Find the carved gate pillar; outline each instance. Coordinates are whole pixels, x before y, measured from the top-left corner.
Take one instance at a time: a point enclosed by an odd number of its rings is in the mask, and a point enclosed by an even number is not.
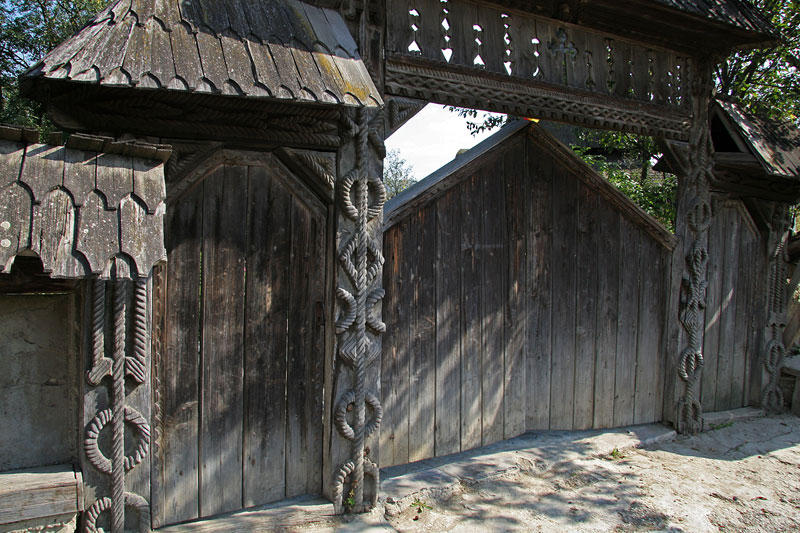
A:
[[[779,384],[780,372],[786,352],[783,335],[786,326],[787,298],[787,269],[788,263],[787,248],[791,218],[788,204],[776,203],[773,207],[772,216],[769,224],[768,247],[768,272],[767,301],[768,321],[765,336],[765,343],[763,353],[763,370],[766,374],[761,400],[761,407],[768,412],[778,412],[783,410],[784,402],[783,394]]]
[[[380,393],[381,336],[387,328],[381,320],[382,280],[383,257],[382,252],[382,209],[387,196],[382,182],[382,162],[385,155],[382,132],[383,118],[380,111],[363,108],[343,111],[342,126],[343,145],[337,156],[336,213],[337,226],[335,247],[336,335],[328,409],[330,423],[326,449],[324,492],[333,502],[337,513],[367,511],[375,504],[379,487],[378,434],[382,416]]]
[[[713,221],[712,205],[710,195],[710,181],[713,170],[713,148],[709,126],[709,106],[713,90],[713,58],[705,57],[696,61],[692,81],[693,122],[689,140],[689,159],[686,174],[679,182],[677,231],[683,238],[683,248],[674,253],[682,253],[684,261],[679,300],[678,318],[685,335],[680,342],[677,366],[678,376],[683,385],[677,404],[676,423],[678,432],[685,434],[695,434],[703,429],[702,407],[699,396],[703,364],[703,348],[705,325],[708,249],[708,231]]]

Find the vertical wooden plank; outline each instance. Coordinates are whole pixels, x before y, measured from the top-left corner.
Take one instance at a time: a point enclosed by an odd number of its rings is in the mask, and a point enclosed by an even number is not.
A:
[[[451,454],[460,451],[461,403],[461,342],[460,327],[461,305],[461,283],[460,276],[452,274],[458,270],[457,262],[461,257],[461,207],[457,189],[452,189],[438,199],[436,203],[436,296],[436,391],[435,456]]]
[[[291,197],[278,180],[270,179],[268,168],[250,166],[248,201],[247,230],[248,237],[246,259],[247,273],[246,288],[244,400],[244,506],[249,507],[285,498],[286,352],[288,311],[291,286],[289,280]]]
[[[505,188],[505,203],[507,234],[507,304],[505,308],[505,363],[504,394],[504,438],[510,438],[526,432],[526,371],[525,348],[528,324],[527,305],[527,271],[526,262],[527,250],[526,227],[527,223],[525,206],[526,202],[528,181],[524,175],[527,167],[526,148],[523,138],[504,154]]]
[[[199,448],[199,405],[200,329],[202,314],[200,289],[202,277],[203,187],[199,186],[168,209],[165,236],[168,257],[165,329],[161,400],[163,423],[160,448],[163,455],[164,507],[163,524],[170,524],[197,518],[199,514]]]
[[[594,419],[594,393],[596,350],[596,329],[598,298],[598,277],[597,258],[599,249],[597,237],[598,207],[598,198],[596,193],[583,184],[579,184],[577,235],[577,278],[574,398],[573,411],[574,429],[588,429],[592,427]]]
[[[483,197],[483,207],[481,214],[483,221],[482,238],[478,239],[480,259],[482,265],[481,282],[482,355],[481,360],[482,402],[482,444],[486,445],[503,439],[504,358],[505,354],[504,323],[503,318],[507,295],[506,285],[507,267],[505,224],[505,179],[502,155],[497,153],[487,160],[481,171],[479,194]]]
[[[400,282],[401,251],[398,246],[402,241],[400,233],[400,225],[395,225],[384,233],[383,249],[385,258],[383,287],[387,291],[383,303],[383,320],[387,327],[386,333],[383,339],[383,353],[381,361],[381,402],[384,412],[383,419],[380,430],[380,453],[382,466],[391,466],[396,464],[394,457],[394,434],[395,428],[400,422],[397,417],[396,363],[398,351],[397,341],[401,328],[398,315]]]
[[[660,300],[662,280],[660,276],[662,271],[659,244],[639,230],[638,237],[642,241],[641,252],[638,258],[638,268],[641,277],[639,292],[639,321],[637,334],[636,381],[634,404],[634,424],[653,423],[656,410],[658,376],[660,372],[659,359],[660,333],[663,327],[659,320],[658,308],[663,304]]]
[[[615,377],[614,416],[614,426],[623,426],[632,424],[634,420],[634,396],[636,381],[637,332],[639,325],[639,273],[637,267],[630,267],[639,263],[634,260],[642,253],[640,237],[637,228],[623,216],[620,222],[620,263],[619,314],[617,332],[617,351]]]
[[[244,268],[246,212],[247,168],[242,166],[225,166],[214,172],[204,183],[203,244],[203,306],[200,456],[201,482],[200,516],[210,516],[238,509],[242,506],[242,436],[243,414],[243,372]]]
[[[729,210],[721,201],[715,201],[714,206],[715,215],[712,226],[709,230],[707,285],[707,303],[705,315],[705,333],[703,344],[704,367],[702,373],[701,398],[703,412],[712,412],[716,410],[716,383],[720,334],[719,326],[721,313],[722,272],[727,214]]]
[[[619,305],[620,261],[620,214],[607,203],[601,200],[599,208],[599,223],[597,229],[597,238],[600,244],[597,251],[598,295],[596,338],[595,385],[593,425],[596,428],[608,428],[614,426],[614,403],[617,345],[617,328]]]
[[[318,354],[323,353],[324,331],[324,277],[318,274],[324,270],[325,258],[325,226],[323,208],[307,195],[292,197],[290,272],[291,295],[289,302],[287,346],[286,483],[286,496],[290,498],[300,495],[320,492],[322,475],[322,362]]]
[[[736,324],[736,282],[739,266],[738,244],[742,227],[742,221],[735,209],[731,207],[726,210],[725,218],[721,221],[725,227],[725,232],[720,246],[724,248],[721,278],[721,292],[719,329],[720,333],[719,342],[717,377],[716,411],[726,410],[741,407],[733,397],[733,381],[734,369],[738,355],[735,350]]]
[[[734,294],[735,304],[735,335],[733,352],[735,355],[731,385],[731,400],[738,407],[744,407],[748,405],[746,399],[746,380],[749,357],[749,336],[751,318],[749,311],[751,304],[751,300],[749,296],[753,282],[753,264],[748,256],[744,255],[748,249],[750,243],[754,238],[747,226],[743,226],[740,230],[735,252],[739,263],[736,275]]]
[[[482,42],[481,49],[481,57],[487,70],[495,73],[508,74],[503,63],[505,56],[505,44],[504,40],[505,30],[500,10],[493,6],[477,5],[475,24],[479,25],[483,29],[480,33]]]
[[[416,252],[418,235],[407,219],[400,224],[399,260],[400,284],[399,299],[397,306],[398,328],[396,335],[397,345],[394,378],[396,423],[394,433],[394,464],[404,464],[409,462],[409,445],[410,395],[410,374],[413,325],[413,313],[414,281],[415,275],[413,256]]]
[[[527,274],[528,283],[529,306],[527,337],[526,372],[528,383],[527,416],[527,430],[550,429],[550,399],[552,346],[551,323],[552,301],[552,282],[551,263],[553,247],[553,214],[552,209],[554,170],[552,160],[544,154],[528,139],[527,151],[530,167],[528,179],[530,186],[527,201],[529,208]]]
[[[417,33],[418,37],[418,44],[424,57],[437,61],[444,61],[440,46],[441,2],[438,0],[416,0],[415,5],[420,14],[419,20],[421,21],[421,31]]]
[[[576,316],[575,312],[576,300],[576,260],[578,197],[578,181],[566,172],[561,171],[555,174],[552,203],[553,215],[553,254],[552,259],[553,281],[552,334],[552,353],[551,369],[552,375],[550,401],[550,429],[573,429],[574,383],[576,356]]]
[[[414,223],[411,230],[417,234],[417,246],[412,260],[415,264],[414,297],[411,309],[414,317],[414,331],[412,339],[409,392],[410,398],[409,443],[409,461],[413,462],[434,456],[435,362],[436,337],[435,324],[435,286],[436,274],[434,268],[436,230],[435,207],[428,206],[419,210],[412,219]]]
[[[407,0],[387,0],[386,9],[387,16],[386,17],[387,26],[386,41],[387,51],[399,53],[408,53],[408,47],[413,39],[413,33],[410,26],[408,12],[411,6]]]
[[[462,327],[461,396],[461,435],[462,451],[481,446],[482,424],[482,405],[480,368],[482,344],[481,317],[481,266],[478,249],[481,237],[482,199],[480,192],[480,182],[478,176],[472,176],[459,187],[462,206],[461,247],[461,275],[463,323]]]

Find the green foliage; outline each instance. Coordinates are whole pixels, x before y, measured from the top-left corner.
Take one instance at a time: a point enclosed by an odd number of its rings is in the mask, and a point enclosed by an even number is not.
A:
[[[754,114],[778,120],[792,120],[800,127],[800,0],[755,0],[751,2],[778,28],[783,36],[783,40],[775,46],[751,51],[736,52],[717,67],[717,93],[721,96],[735,99],[739,101]]]
[[[572,146],[573,151],[588,164],[605,177],[631,200],[673,232],[676,214],[676,202],[677,180],[675,176],[670,174],[654,172],[650,166],[657,151],[655,141],[649,137],[585,129],[580,129],[578,136],[580,144]]]
[[[502,126],[513,118],[505,115],[499,115],[473,109],[448,106],[448,111],[455,112],[461,117],[466,119],[466,126],[471,135],[475,136],[485,131],[489,131]],[[480,120],[477,120],[480,114]]]
[[[402,158],[397,150],[389,150],[384,160],[383,175],[384,184],[387,191],[387,197],[392,198],[410,186],[416,181],[413,177],[413,167],[408,164],[406,160]]]
[[[77,31],[95,14],[108,4],[108,0],[0,0],[0,122],[10,123],[35,127],[44,132],[51,128],[51,124],[45,119],[42,107],[20,95],[17,84],[17,77],[28,68],[57,46],[61,42]]]

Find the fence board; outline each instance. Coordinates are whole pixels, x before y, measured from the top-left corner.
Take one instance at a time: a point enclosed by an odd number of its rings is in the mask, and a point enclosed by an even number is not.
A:
[[[322,361],[318,354],[324,353],[321,333],[324,329],[323,293],[324,277],[319,274],[324,271],[324,222],[295,195],[291,207],[291,236],[290,273],[291,295],[289,300],[287,345],[288,349],[286,401],[287,406],[286,467],[286,496],[290,498],[299,495],[320,492],[322,472]]]
[[[720,337],[721,296],[724,254],[725,228],[726,219],[724,215],[727,210],[722,207],[722,202],[715,202],[714,207],[717,222],[713,224],[709,230],[708,243],[707,300],[705,316],[705,335],[703,341],[704,366],[702,371],[701,400],[704,412],[712,412],[716,410],[717,383],[716,383]]]
[[[735,350],[735,340],[737,333],[735,329],[736,313],[737,288],[735,284],[739,265],[740,251],[738,245],[740,240],[739,234],[742,229],[742,222],[735,208],[729,208],[724,211],[724,216],[720,222],[726,229],[722,242],[718,243],[723,250],[723,266],[721,274],[721,289],[719,331],[720,333],[718,355],[717,382],[717,388],[715,410],[719,411],[740,407],[733,399],[733,371],[737,358],[741,357]]]
[[[457,188],[448,192],[437,202],[436,241],[436,384],[435,456],[439,456],[455,453],[461,450],[460,439],[461,397],[461,342],[460,327],[461,305],[461,289],[460,276],[454,274],[449,266],[452,258],[460,256],[461,230],[461,213]]]
[[[174,523],[199,517],[198,441],[199,419],[199,346],[201,309],[197,290],[202,278],[202,236],[203,214],[202,187],[198,187],[169,213],[165,234],[168,253],[167,272],[167,295],[165,339],[165,353],[162,359],[163,370],[161,395],[163,423],[160,448],[163,454],[164,512],[162,523]]]
[[[204,183],[203,308],[200,453],[201,483],[200,516],[209,516],[239,509],[242,504],[243,347],[244,287],[245,214],[247,183],[247,167],[221,167]]]
[[[641,325],[638,329],[635,397],[634,402],[634,424],[650,423],[656,421],[657,402],[659,377],[661,370],[659,351],[661,344],[660,330],[649,326],[659,320],[659,310],[662,306],[663,298],[662,290],[663,284],[662,254],[655,243],[642,238],[642,245],[638,269],[641,276],[641,283],[639,293],[639,320]]]
[[[247,263],[245,331],[244,416],[244,506],[253,506],[280,499],[285,495],[286,375],[287,324],[289,301],[289,257],[290,227],[284,222],[291,219],[291,199],[289,194],[278,182],[268,180],[267,169],[254,167],[250,172],[247,233],[249,237],[246,259]]]
[[[436,212],[430,206],[419,211],[413,220],[418,239],[415,254],[410,260],[414,263],[413,300],[411,311],[414,317],[413,333],[410,337],[410,374],[409,395],[410,399],[409,446],[409,462],[434,456],[435,362],[435,320],[436,276],[434,268]]]
[[[529,225],[527,229],[529,248],[527,261],[530,327],[527,332],[528,346],[526,361],[526,371],[528,382],[527,415],[527,429],[548,429],[550,425],[550,404],[552,341],[551,329],[552,321],[552,281],[551,260],[553,248],[553,227],[552,208],[554,167],[551,159],[540,154],[528,147],[528,159],[531,163],[530,189],[528,200],[530,207]]]
[[[631,258],[637,258],[641,252],[641,244],[638,239],[639,233],[636,227],[626,219],[622,219],[620,226],[620,276],[619,316],[617,334],[617,350],[615,375],[614,426],[623,426],[632,424],[634,420],[634,399],[636,375],[637,336],[639,310],[639,274],[638,269],[627,264]]]
[[[471,176],[461,187],[462,209],[462,236],[461,271],[463,296],[462,357],[462,406],[461,435],[462,449],[470,449],[481,445],[482,430],[482,404],[480,367],[482,343],[481,318],[481,266],[478,249],[483,210],[479,176]]]
[[[503,412],[505,340],[504,335],[504,310],[507,297],[506,286],[507,269],[504,198],[505,194],[502,159],[498,158],[494,165],[496,170],[500,171],[494,180],[481,179],[481,188],[479,193],[483,199],[483,208],[482,212],[483,226],[482,236],[479,240],[479,256],[482,267],[481,275],[482,331],[487,333],[482,336],[481,364],[482,390],[482,443],[486,445],[503,439]]]
[[[576,321],[575,330],[575,364],[573,422],[573,429],[588,429],[592,427],[594,416],[594,394],[596,351],[596,333],[598,286],[598,271],[597,258],[599,242],[594,234],[598,225],[598,199],[595,193],[582,184],[579,188],[578,216],[576,249],[577,253]]]
[[[527,255],[526,222],[526,199],[529,180],[525,179],[527,160],[523,143],[518,143],[513,149],[506,152],[502,158],[506,177],[505,184],[505,207],[507,232],[507,288],[504,327],[505,334],[504,403],[504,438],[510,438],[524,433],[526,429],[526,340],[528,326],[527,303],[527,274],[526,259]]]
[[[620,273],[620,214],[601,202],[599,209],[598,238],[602,245],[598,247],[597,263],[599,299],[597,309],[596,350],[594,412],[593,426],[599,428],[613,427],[614,422],[614,402],[617,344],[617,331]]]

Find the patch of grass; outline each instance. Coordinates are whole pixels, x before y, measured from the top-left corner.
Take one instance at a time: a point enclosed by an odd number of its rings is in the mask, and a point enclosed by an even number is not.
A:
[[[417,513],[421,513],[425,510],[432,510],[432,507],[424,502],[417,498],[415,498],[412,502],[412,507],[416,508]]]
[[[612,460],[620,460],[624,458],[624,455],[622,451],[615,447],[610,453],[609,456]]]

